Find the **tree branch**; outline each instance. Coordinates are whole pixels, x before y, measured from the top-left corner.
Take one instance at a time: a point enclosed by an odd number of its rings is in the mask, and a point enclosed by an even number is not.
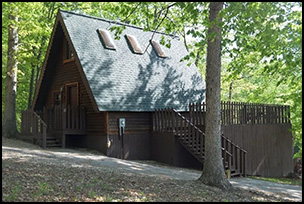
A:
[[[165,13],[163,18],[162,18],[160,22],[154,30],[152,35],[150,39],[150,41],[152,40],[156,32],[160,26],[166,18],[169,12],[169,9],[177,3],[175,2],[166,7],[166,13]],[[144,54],[147,50],[150,44],[151,43],[149,43],[144,52]],[[160,10],[162,11],[165,9]]]
[[[139,2],[135,8],[130,12],[128,16],[123,19],[122,22],[126,22],[127,19],[136,11],[138,7],[142,2]]]

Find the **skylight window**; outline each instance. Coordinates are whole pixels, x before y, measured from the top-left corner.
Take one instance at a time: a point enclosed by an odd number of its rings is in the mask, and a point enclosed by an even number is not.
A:
[[[154,49],[159,57],[166,58],[166,56],[164,52],[158,42],[154,41],[155,40],[150,40],[151,44],[152,44]]]
[[[128,41],[132,48],[134,53],[141,54],[143,54],[143,52],[140,46],[140,45],[137,40],[135,36],[126,34],[127,35],[125,35]]]
[[[101,29],[98,29],[98,31],[103,41],[103,43],[105,47],[105,48],[109,49],[116,50],[116,47],[112,38],[109,31]]]

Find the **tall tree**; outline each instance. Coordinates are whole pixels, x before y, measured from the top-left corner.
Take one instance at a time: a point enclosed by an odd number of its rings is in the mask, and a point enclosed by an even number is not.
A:
[[[227,190],[233,187],[232,186],[227,179],[225,175],[224,168],[222,160],[221,147],[221,136],[220,113],[220,98],[221,70],[221,28],[219,24],[222,20],[219,14],[223,7],[223,2],[211,2],[209,6],[209,17],[211,25],[208,30],[207,55],[206,84],[206,110],[205,155],[204,166],[202,174],[199,179],[205,184],[212,186],[218,187]]]
[[[232,96],[233,100],[261,103],[270,103],[290,105],[292,130],[295,143],[299,148],[298,156],[302,156],[302,52],[302,2],[229,2],[227,5],[223,29],[223,51],[230,55],[230,59],[227,68],[228,73],[225,78],[227,82],[234,81],[234,88]],[[222,88],[228,92],[228,85]]]
[[[17,77],[18,63],[17,59],[18,45],[18,26],[17,28],[18,19],[17,15],[18,9],[16,6],[11,6],[11,11],[8,15],[9,22],[8,23],[8,41],[7,64],[6,70],[5,93],[5,98],[4,115],[3,124],[2,135],[6,137],[16,137],[18,133],[16,125],[16,103],[17,81]]]

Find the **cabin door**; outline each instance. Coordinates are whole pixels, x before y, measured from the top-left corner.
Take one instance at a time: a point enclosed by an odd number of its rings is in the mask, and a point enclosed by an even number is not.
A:
[[[66,122],[69,128],[76,128],[77,126],[78,110],[78,84],[77,82],[75,83],[67,84],[66,87],[66,105],[69,106],[70,106],[70,108],[67,114],[67,120]]]
[[[78,84],[76,83],[72,83],[74,84],[67,84],[67,105],[73,106],[74,107],[78,106]]]

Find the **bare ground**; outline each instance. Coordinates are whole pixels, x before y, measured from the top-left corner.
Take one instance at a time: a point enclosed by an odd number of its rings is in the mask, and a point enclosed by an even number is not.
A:
[[[195,178],[195,171],[187,171],[187,178],[194,178],[189,180],[182,179],[186,172],[179,168],[170,167],[162,168],[163,165],[152,162],[127,162],[107,157],[92,151],[63,149],[42,149],[37,146],[17,140],[8,139],[2,137],[2,201],[21,201],[25,202],[40,201],[153,201],[166,202],[171,201],[186,202],[191,201],[208,202],[212,201],[216,202],[273,201],[294,201],[287,199],[265,194],[257,191],[236,189],[226,192],[216,188],[204,185]],[[98,166],[96,160],[100,160]],[[153,174],[156,170],[159,174]]]

